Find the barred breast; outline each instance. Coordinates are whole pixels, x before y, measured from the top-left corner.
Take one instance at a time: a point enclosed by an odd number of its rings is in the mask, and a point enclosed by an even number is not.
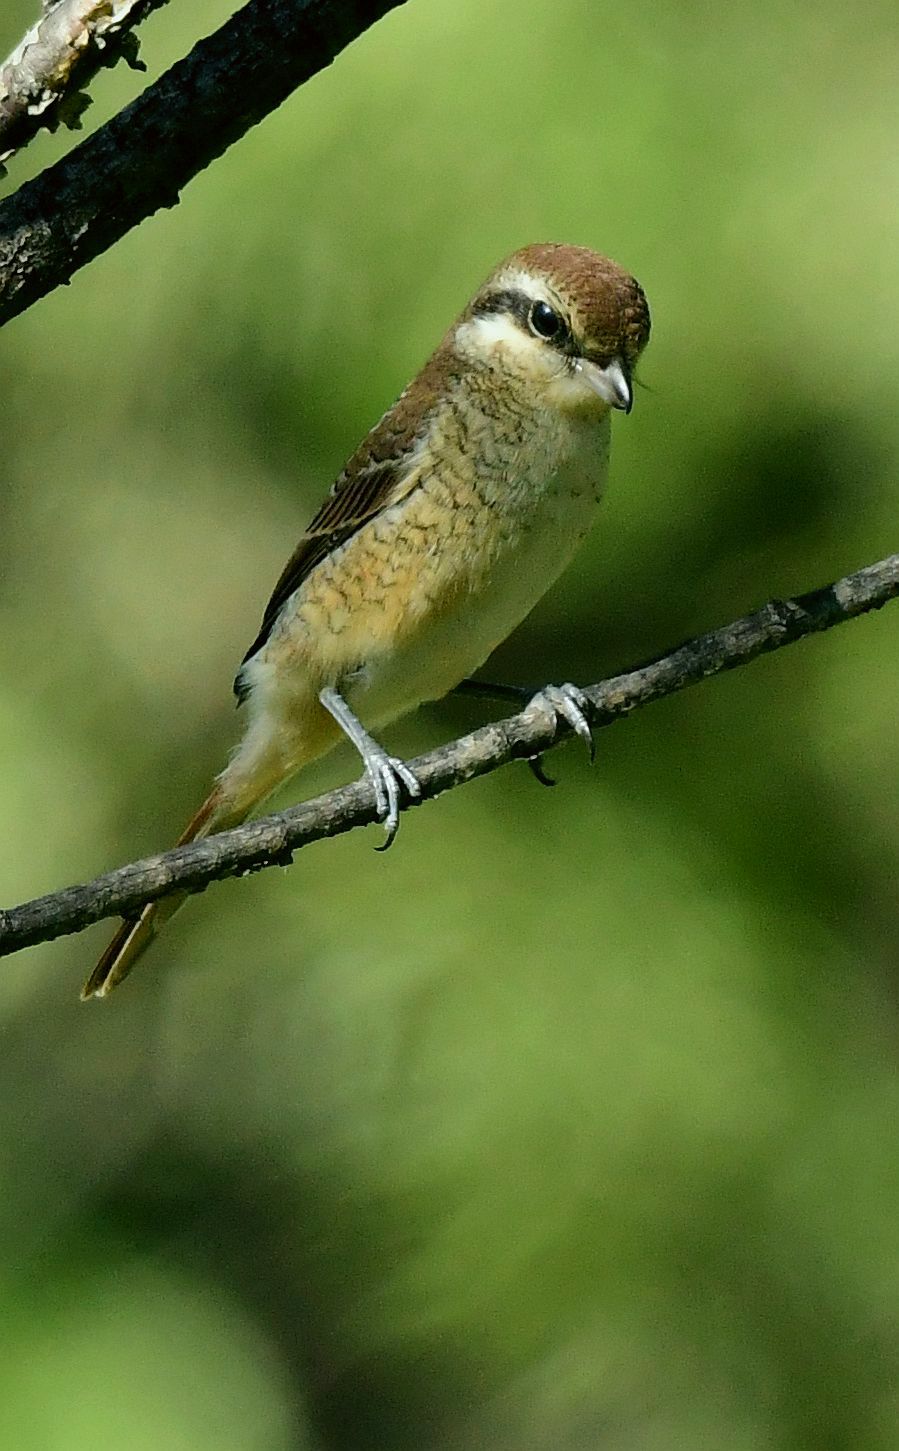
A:
[[[368,603],[349,631],[349,654],[358,653],[359,666],[343,684],[349,699],[365,720],[376,726],[444,693],[477,669],[526,616],[564,570],[593,521],[607,477],[610,427],[608,417],[569,429],[564,441],[552,436],[546,450],[518,450],[462,480],[444,469],[425,481],[410,498],[372,524],[370,540],[358,540],[359,570],[377,579]]]

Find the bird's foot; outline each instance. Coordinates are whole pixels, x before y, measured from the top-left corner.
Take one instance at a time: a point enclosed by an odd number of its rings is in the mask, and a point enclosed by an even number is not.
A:
[[[595,758],[595,742],[590,722],[593,707],[587,696],[577,687],[569,682],[561,685],[548,685],[535,694],[529,704],[528,708],[551,714],[555,717],[563,719],[586,745],[591,765]],[[550,783],[550,778],[545,778],[545,783]],[[535,771],[540,780],[542,774]]]
[[[589,718],[592,708],[588,699],[579,688],[571,684],[545,687],[536,693],[524,686],[501,684],[467,678],[454,687],[453,693],[513,702],[525,708],[532,706],[544,713],[551,712],[556,717],[562,717],[586,743],[591,763],[595,758],[595,744]],[[544,769],[542,754],[527,758],[527,765],[538,782],[545,787],[555,786],[556,782]]]
[[[421,785],[414,773],[401,759],[390,755],[370,737],[370,746],[362,753],[366,774],[375,792],[378,817],[385,829],[386,839],[376,850],[385,851],[392,845],[397,833],[404,795],[413,800],[421,797]]]

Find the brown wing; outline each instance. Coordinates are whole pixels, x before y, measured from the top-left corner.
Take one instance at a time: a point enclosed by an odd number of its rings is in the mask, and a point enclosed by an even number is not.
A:
[[[375,463],[351,472],[349,466],[339,477],[305,532],[279,578],[265,610],[259,632],[244,657],[242,665],[263,647],[283,606],[316,566],[336,548],[378,513],[410,492],[417,482],[418,473],[403,459],[386,463]],[[245,698],[247,690],[239,671],[233,686],[239,701]]]
[[[264,646],[281,608],[318,563],[376,515],[414,490],[422,473],[413,463],[414,447],[427,430],[439,393],[451,344],[449,333],[414,381],[368,435],[348,463],[308,527],[282,573],[267,606],[258,635],[244,657],[244,664]],[[246,698],[247,687],[239,671],[233,686],[239,702]]]

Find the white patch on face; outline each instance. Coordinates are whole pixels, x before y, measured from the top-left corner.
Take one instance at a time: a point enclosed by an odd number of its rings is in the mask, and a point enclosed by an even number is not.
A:
[[[570,361],[518,320],[507,313],[495,312],[470,318],[457,329],[455,340],[457,352],[475,362],[494,366],[501,360],[510,372],[520,380],[525,379],[535,388],[535,400],[568,413],[594,416],[608,411],[608,406],[589,385],[582,374],[572,367]],[[492,288],[523,293],[534,302],[545,302],[569,322],[567,306],[544,278],[520,269],[510,269],[492,278]]]
[[[597,415],[608,411],[608,406],[587,382],[583,374],[573,368],[546,342],[523,330],[515,319],[506,314],[494,313],[470,319],[458,329],[455,340],[457,351],[474,362],[494,365],[501,358],[511,374],[528,382],[535,390],[535,401],[572,413]]]
[[[549,371],[546,365],[549,360],[552,366],[558,367],[558,358],[548,360],[545,356],[548,351],[545,344],[528,332],[524,331],[515,319],[504,313],[491,313],[470,319],[459,328],[456,335],[456,346],[461,353],[481,362],[493,362],[499,351],[514,360],[518,368],[545,374]]]
[[[459,351],[482,362],[494,362],[498,352],[504,354],[507,360],[513,363],[517,371],[529,374],[539,379],[550,379],[567,370],[556,352],[516,319],[504,313],[489,313],[469,320],[458,330],[456,340]],[[522,293],[534,302],[543,301],[564,317],[568,314],[565,305],[542,278],[520,269],[509,269],[493,279],[492,288]]]
[[[493,279],[493,286],[499,289],[505,289],[522,292],[534,301],[545,301],[556,310],[565,315],[566,309],[560,297],[548,285],[545,279],[519,269],[507,269]]]

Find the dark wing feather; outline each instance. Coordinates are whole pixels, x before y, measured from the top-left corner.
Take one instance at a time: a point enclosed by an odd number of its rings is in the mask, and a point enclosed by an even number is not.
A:
[[[414,488],[415,476],[393,462],[374,465],[351,475],[346,471],[340,476],[305,532],[279,578],[265,610],[259,632],[243,659],[242,665],[259,651],[266,642],[281,609],[317,565],[378,513],[404,496],[403,482]],[[245,698],[246,689],[240,671],[233,685],[239,701]]]
[[[367,436],[336,481],[284,569],[267,606],[258,635],[244,657],[243,665],[263,647],[283,605],[324,558],[381,511],[402,499],[415,488],[421,475],[412,458],[415,446],[428,429],[439,395],[451,338],[448,334],[416,379]],[[239,701],[245,699],[248,689],[240,670],[233,686]]]

